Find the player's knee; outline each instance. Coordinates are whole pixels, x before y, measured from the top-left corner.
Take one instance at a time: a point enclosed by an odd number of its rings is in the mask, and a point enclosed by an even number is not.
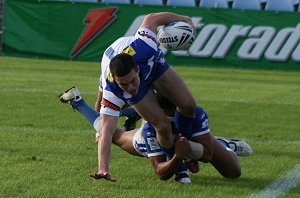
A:
[[[240,169],[236,169],[233,173],[232,178],[239,178],[241,175],[241,169],[239,168]]]
[[[167,120],[167,122],[159,122],[161,123],[154,128],[157,130],[157,139],[160,144],[164,147],[166,148],[170,148],[173,144],[173,140],[172,129],[170,124]]]
[[[229,171],[225,173],[221,174],[223,175],[223,177],[231,179],[236,179],[240,177],[241,175],[241,171],[240,167],[236,168],[232,168],[231,171]]]
[[[155,127],[158,133],[162,135],[169,133],[171,134],[172,131],[170,130],[172,130],[171,125],[168,121],[164,122],[159,122]]]
[[[181,110],[179,111],[186,115],[190,115],[194,116],[195,111],[196,107],[196,103],[193,97],[191,96],[192,97],[187,97],[183,103],[184,104],[179,105],[181,106],[178,105],[178,108]]]

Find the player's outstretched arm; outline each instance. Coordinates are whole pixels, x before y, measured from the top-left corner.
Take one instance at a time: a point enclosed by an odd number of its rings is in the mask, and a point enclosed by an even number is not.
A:
[[[98,130],[101,131],[101,135],[98,140],[98,171],[99,172],[90,174],[90,176],[96,179],[100,179],[103,178],[107,180],[109,180],[113,182],[117,180],[111,176],[109,172],[109,164],[111,148],[112,140],[113,135],[117,125],[118,119],[118,117],[109,115],[101,114],[102,124],[102,128]]]

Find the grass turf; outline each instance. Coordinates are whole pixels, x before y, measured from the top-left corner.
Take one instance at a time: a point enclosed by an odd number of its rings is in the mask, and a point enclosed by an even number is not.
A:
[[[0,117],[0,176],[0,197],[183,197],[246,197],[261,190],[300,163],[300,72],[294,72],[232,69],[192,67],[175,67],[179,74],[185,81],[193,93],[197,101],[208,113],[212,134],[220,136],[244,139],[252,146],[254,153],[249,157],[240,157],[242,172],[242,177],[236,180],[223,179],[210,164],[201,164],[201,171],[197,174],[191,174],[192,185],[180,185],[172,179],[166,182],[157,179],[151,166],[147,159],[130,156],[113,145],[111,159],[111,174],[119,179],[117,183],[113,183],[102,180],[97,181],[90,178],[88,174],[97,170],[97,160],[96,145],[94,141],[94,130],[83,118],[79,113],[75,113],[68,105],[60,103],[56,96],[61,92],[73,85],[79,88],[86,101],[93,107],[97,94],[99,73],[100,67],[98,63],[40,60],[0,57],[0,102],[1,106]],[[285,197],[300,197],[299,185],[285,195]]]

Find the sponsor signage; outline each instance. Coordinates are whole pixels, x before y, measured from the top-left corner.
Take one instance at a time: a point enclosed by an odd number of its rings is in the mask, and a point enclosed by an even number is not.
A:
[[[113,41],[122,36],[129,36],[134,35],[146,14],[153,12],[169,11],[191,16],[197,31],[195,40],[189,49],[181,51],[169,51],[162,49],[166,55],[169,62],[175,65],[206,66],[224,66],[250,68],[300,70],[300,12],[284,12],[280,13],[268,11],[246,11],[231,9],[211,9],[162,6],[146,6],[117,4],[85,3],[75,3],[56,1],[20,0],[5,0],[4,15],[3,49],[4,55],[9,55],[89,61],[100,61],[103,52]],[[36,12],[32,12],[32,7],[36,8]]]

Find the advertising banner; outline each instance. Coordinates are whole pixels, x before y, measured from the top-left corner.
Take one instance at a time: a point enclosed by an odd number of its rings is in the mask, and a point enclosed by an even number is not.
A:
[[[148,6],[117,4],[91,3],[33,0],[6,0],[4,10],[3,55],[61,59],[70,60],[93,61],[100,61],[103,52],[113,41],[120,37],[134,35],[145,15],[152,12],[174,12],[192,17],[197,33],[195,41],[190,48],[184,51],[164,51],[169,62],[174,65],[197,66],[231,67],[252,68],[293,70],[300,70],[300,12],[280,12],[230,9],[208,9],[196,7]]]

